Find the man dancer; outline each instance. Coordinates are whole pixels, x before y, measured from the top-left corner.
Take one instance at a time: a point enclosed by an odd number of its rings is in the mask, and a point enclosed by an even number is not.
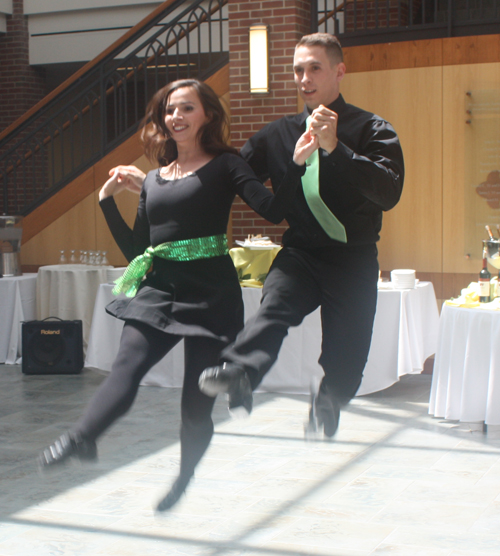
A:
[[[284,117],[266,126],[246,143],[241,153],[262,181],[271,178],[273,187],[278,185],[292,161],[294,144],[306,129],[317,138],[319,148],[310,158],[292,209],[287,216],[289,227],[283,237],[283,248],[275,259],[265,283],[259,312],[246,324],[234,343],[223,351],[220,366],[206,369],[200,378],[200,389],[212,397],[222,392],[228,393],[230,407],[242,405],[251,411],[252,393],[276,360],[289,327],[299,325],[306,316],[320,306],[322,323],[322,351],[319,361],[325,374],[311,406],[309,429],[323,428],[325,436],[332,437],[338,428],[340,409],[350,401],[359,387],[370,346],[377,296],[378,265],[376,244],[382,224],[382,212],[394,207],[401,196],[404,174],[403,156],[398,138],[392,126],[382,118],[346,103],[340,93],[340,84],[346,72],[341,46],[337,38],[324,32],[303,36],[296,46],[294,57],[294,80],[306,107],[301,114]]]

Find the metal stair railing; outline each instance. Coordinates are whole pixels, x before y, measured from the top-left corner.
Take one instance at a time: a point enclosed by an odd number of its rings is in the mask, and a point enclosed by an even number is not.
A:
[[[328,32],[337,35],[343,46],[353,46],[389,42],[427,39],[469,35],[497,34],[500,23],[500,0],[317,0],[317,17],[313,21],[312,31]]]
[[[0,200],[0,213],[25,216],[136,132],[145,112],[146,105],[156,90],[173,80],[188,77],[207,78],[229,62],[227,0],[168,0],[95,59],[0,135],[0,182],[2,189]]]

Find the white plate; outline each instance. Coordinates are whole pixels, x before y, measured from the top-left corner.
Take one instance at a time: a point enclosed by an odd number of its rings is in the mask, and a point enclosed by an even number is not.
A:
[[[419,281],[419,279],[415,279],[414,281],[408,282],[393,281],[392,284],[395,290],[396,289],[415,289]]]
[[[240,241],[236,240],[235,243],[245,248],[248,248],[252,250],[269,250],[280,246],[276,244],[260,245],[254,245]]]
[[[252,250],[270,250],[281,246],[274,244],[271,245],[267,246],[250,246],[248,247]]]

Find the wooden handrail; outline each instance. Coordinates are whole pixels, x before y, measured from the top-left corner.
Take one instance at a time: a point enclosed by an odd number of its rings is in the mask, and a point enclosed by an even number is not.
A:
[[[45,97],[9,126],[0,134],[0,141],[6,137],[38,111],[50,102],[54,98],[95,67],[104,59],[108,56],[142,28],[156,18],[167,8],[177,0],[166,0],[152,12],[128,31],[105,50],[78,70],[71,76],[52,91]]]

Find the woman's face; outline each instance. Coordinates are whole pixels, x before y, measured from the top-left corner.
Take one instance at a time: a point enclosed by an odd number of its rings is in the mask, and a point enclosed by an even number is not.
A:
[[[184,87],[175,90],[168,96],[165,112],[165,124],[173,139],[179,144],[193,145],[198,142],[198,133],[200,128],[210,120],[206,115],[202,104],[195,90],[191,87]]]

